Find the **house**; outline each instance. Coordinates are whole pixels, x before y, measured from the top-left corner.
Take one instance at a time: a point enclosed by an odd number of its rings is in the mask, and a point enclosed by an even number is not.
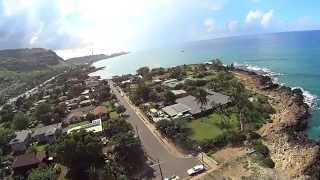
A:
[[[109,109],[108,109],[104,106],[98,106],[94,109],[93,113],[95,117],[100,118],[104,117],[109,113]]]
[[[174,88],[179,84],[183,84],[184,82],[185,81],[180,81],[176,79],[170,79],[165,81],[161,84],[170,88]]]
[[[153,79],[152,82],[155,83],[161,83],[163,81],[159,79]]]
[[[83,95],[89,95],[90,91],[91,90],[87,89],[85,90],[80,94]]]
[[[55,141],[58,137],[59,136],[61,135],[62,131],[62,123],[56,123],[58,124],[54,124],[42,127],[41,128],[37,128],[32,135],[32,139],[41,143],[51,143]]]
[[[59,102],[62,102],[67,100],[69,98],[66,96],[62,96],[58,98]]]
[[[90,124],[89,122],[85,124],[74,127],[71,128],[67,130],[67,134],[69,134],[73,132],[76,132],[82,130],[82,129],[87,131],[88,132],[101,133],[103,130],[102,126],[102,122],[101,119],[95,119],[97,120],[93,120]]]
[[[76,112],[72,112],[64,119],[63,123],[66,124],[70,124],[80,122],[84,116],[83,112],[81,111],[74,111]]]
[[[92,105],[90,104],[94,101],[90,100],[85,100],[83,101],[82,101],[79,103],[81,107],[87,106]]]
[[[86,80],[99,80],[100,78],[100,76],[91,76]]]
[[[41,104],[46,102],[48,100],[42,99],[34,103],[34,106],[37,106]]]
[[[162,108],[162,111],[166,114],[171,118],[173,119],[181,117],[185,115],[189,114],[190,110],[191,109],[187,106],[183,104],[179,103],[178,103],[176,104],[175,104]]]
[[[24,131],[19,131],[15,132],[15,138],[10,141],[9,144],[11,148],[11,150],[15,153],[19,153],[24,152],[27,148],[30,142],[31,138],[31,131],[29,130],[22,130]]]
[[[43,99],[46,100],[50,99],[50,95],[46,95],[48,96],[44,96]]]
[[[125,85],[126,84],[130,84],[132,81],[132,79],[127,79],[129,80],[122,81],[121,84]]]
[[[75,103],[79,103],[80,102],[80,98],[78,97],[76,98],[74,98],[67,101],[69,104]]]
[[[171,90],[172,93],[177,97],[181,97],[187,94],[187,92],[183,90]]]
[[[183,104],[190,108],[190,113],[195,116],[200,114],[203,111],[208,111],[213,109],[215,107],[213,106],[225,105],[231,102],[229,96],[223,95],[223,94],[210,91],[208,91],[208,95],[207,97],[208,101],[206,105],[201,109],[201,104],[198,103],[195,97],[190,95],[185,97],[176,99],[176,102],[179,103]]]
[[[165,73],[165,74],[154,76],[153,75],[152,80],[161,80],[162,81],[167,79],[171,76],[170,75],[169,73]]]
[[[68,102],[67,106],[69,111],[70,110],[75,109],[79,107],[78,103],[71,103],[69,104]]]
[[[44,152],[40,152],[36,153],[30,153],[17,156],[14,161],[12,167],[14,171],[14,174],[26,174],[27,172],[28,171],[34,168],[40,167],[39,166],[40,164],[45,162],[46,157],[46,153]]]
[[[99,81],[97,80],[91,79],[89,79],[85,81],[85,83],[86,87],[90,88],[94,88],[98,86],[99,85]]]

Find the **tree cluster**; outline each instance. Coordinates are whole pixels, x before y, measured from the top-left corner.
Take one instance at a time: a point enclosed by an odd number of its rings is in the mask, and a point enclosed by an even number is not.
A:
[[[59,162],[60,163],[66,166],[70,169],[69,173],[73,179],[87,179],[89,174],[88,175],[88,170],[92,167],[97,168],[103,166],[103,156],[102,149],[103,145],[102,144],[99,136],[91,132],[90,133],[85,131],[81,131],[74,133],[61,137],[55,144],[50,147],[51,151],[55,154]]]

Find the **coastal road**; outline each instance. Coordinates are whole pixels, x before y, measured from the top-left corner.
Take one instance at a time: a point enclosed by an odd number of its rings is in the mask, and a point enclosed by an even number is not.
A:
[[[158,161],[159,159],[163,176],[164,177],[169,177],[173,175],[177,175],[182,178],[184,178],[188,176],[186,172],[189,168],[202,163],[196,158],[191,156],[184,156],[186,157],[179,156],[174,153],[168,151],[164,144],[160,143],[159,141],[143,121],[137,114],[136,110],[128,102],[119,92],[117,88],[113,86],[113,84],[110,80],[109,82],[112,92],[116,95],[118,99],[120,104],[124,105],[126,109],[126,113],[128,113],[130,117],[126,120],[133,126],[141,141],[144,149],[147,154],[153,161]],[[152,166],[155,171],[155,179],[161,179],[159,166]]]

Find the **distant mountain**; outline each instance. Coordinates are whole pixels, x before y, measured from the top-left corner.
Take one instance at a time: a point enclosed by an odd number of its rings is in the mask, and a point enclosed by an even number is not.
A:
[[[46,49],[40,48],[34,48],[30,49],[12,49],[0,50],[0,70],[5,70],[21,72],[26,72],[35,70],[39,70],[52,66],[60,64],[64,64],[65,62],[62,58],[57,55],[54,51]]]
[[[127,52],[119,52],[121,53],[116,53],[109,55],[102,54],[94,55],[85,56],[72,58],[66,60],[67,63],[70,64],[78,65],[83,64],[91,64],[100,60],[106,59],[122,55],[127,54]]]

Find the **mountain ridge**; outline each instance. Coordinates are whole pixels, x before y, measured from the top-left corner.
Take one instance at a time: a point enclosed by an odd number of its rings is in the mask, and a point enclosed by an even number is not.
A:
[[[0,50],[0,69],[3,70],[13,71],[20,72],[29,72],[35,70],[39,70],[48,68],[48,67],[57,65],[61,64],[65,64],[65,63],[64,59],[57,55],[53,50],[41,48],[26,48],[22,49],[8,49]]]

